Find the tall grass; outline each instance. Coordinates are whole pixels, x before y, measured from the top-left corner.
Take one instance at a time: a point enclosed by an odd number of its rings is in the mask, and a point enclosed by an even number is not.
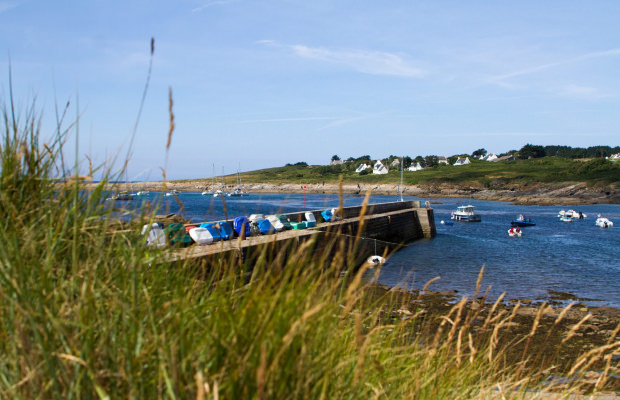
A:
[[[5,109],[3,113],[0,187],[0,398],[194,398],[198,399],[277,398],[385,398],[448,399],[494,398],[501,394],[523,396],[525,387],[534,388],[542,375],[504,361],[508,343],[500,340],[501,332],[510,326],[513,316],[498,311],[496,306],[484,317],[465,300],[453,306],[446,316],[428,315],[408,294],[397,292],[378,294],[363,278],[366,270],[350,264],[353,257],[335,241],[324,252],[312,252],[313,242],[275,254],[268,245],[242,260],[231,256],[214,257],[198,262],[165,263],[162,251],[145,248],[143,239],[135,232],[109,232],[112,221],[103,200],[106,179],[85,196],[79,179],[57,180],[66,131],[60,131],[50,143],[42,144],[34,106],[21,119]],[[606,347],[585,355],[575,366],[575,376],[598,361],[609,375],[615,371],[611,361],[620,344],[612,340]],[[473,323],[486,317],[483,328],[474,331]],[[562,388],[565,394],[577,389],[577,383]]]

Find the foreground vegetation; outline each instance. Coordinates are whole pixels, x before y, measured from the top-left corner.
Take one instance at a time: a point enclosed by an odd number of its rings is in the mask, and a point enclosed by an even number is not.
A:
[[[620,184],[620,162],[613,162],[601,158],[584,161],[553,157],[544,158],[495,162],[472,160],[470,165],[456,166],[441,165],[414,172],[404,171],[403,180],[405,185],[426,185],[447,183],[489,188],[503,188],[509,184],[564,183],[584,182],[593,185]],[[253,171],[242,174],[242,182],[261,183],[306,183],[337,182],[341,174],[345,182],[362,183],[399,183],[400,171],[396,168],[392,168],[387,175],[359,174],[354,172],[359,164],[347,162],[341,165],[325,166],[312,166],[302,163],[275,168]]]
[[[619,371],[611,362],[620,342],[612,340],[595,349],[575,353],[570,363],[557,363],[557,351],[542,356],[528,349],[541,317],[535,318],[527,334],[505,339],[501,333],[512,326],[512,316],[491,305],[483,315],[463,299],[442,315],[431,315],[415,302],[404,303],[410,294],[394,292],[379,294],[363,279],[365,269],[358,270],[348,262],[353,259],[334,243],[332,252],[312,253],[312,244],[291,250],[288,257],[272,254],[267,247],[244,260],[215,257],[201,263],[164,263],[161,251],[146,248],[136,229],[126,232],[111,231],[112,217],[102,198],[103,187],[115,177],[109,176],[86,195],[81,192],[80,179],[66,179],[62,186],[53,179],[62,170],[62,148],[68,132],[59,129],[51,143],[39,143],[36,115],[32,109],[20,118],[7,111],[3,113],[0,159],[0,316],[0,398],[231,398],[372,398],[461,399],[532,395],[539,388],[559,390],[567,394],[579,390],[613,390],[617,382],[608,378]],[[523,352],[517,359],[504,357],[515,344],[522,344]],[[594,382],[585,383],[581,378],[589,370],[603,371]],[[579,328],[579,323],[565,334],[559,347],[570,341]],[[550,370],[554,376],[571,376],[569,380],[548,380]],[[143,210],[142,222],[153,217]]]

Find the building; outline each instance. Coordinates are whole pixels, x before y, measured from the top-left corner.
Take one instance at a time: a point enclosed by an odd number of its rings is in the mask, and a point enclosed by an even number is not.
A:
[[[369,165],[364,164],[360,164],[356,170],[355,171],[356,173],[360,173],[365,170],[371,168]]]
[[[399,167],[401,163],[400,159],[396,158],[390,163],[390,167],[397,167],[397,168]]]
[[[618,154],[614,154],[609,157],[609,160],[612,161],[620,161],[620,153],[616,153]]]
[[[515,159],[514,155],[510,154],[508,154],[508,155],[500,157],[493,161],[496,161],[494,162],[503,161],[510,161],[515,160]]]
[[[335,159],[330,162],[331,167],[332,166],[337,165],[341,165],[345,162],[343,160],[339,159]]]
[[[390,171],[389,170],[386,166],[382,164],[380,160],[377,160],[373,167],[373,174],[386,174]]]
[[[495,161],[498,159],[497,155],[493,153],[490,153],[486,155],[482,157],[481,156],[481,160],[485,161],[489,161],[490,162]]]
[[[458,166],[470,164],[471,163],[468,157],[463,158],[459,157],[454,164],[454,166]]]
[[[450,165],[449,162],[445,156],[439,156],[437,157],[438,159],[438,164],[443,164],[441,163],[445,164]]]
[[[409,171],[419,171],[425,168],[420,164],[421,163],[415,162],[408,168],[406,169]]]

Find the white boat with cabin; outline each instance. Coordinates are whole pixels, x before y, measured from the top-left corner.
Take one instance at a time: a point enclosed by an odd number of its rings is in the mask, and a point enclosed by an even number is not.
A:
[[[481,222],[481,216],[475,213],[475,207],[471,205],[461,206],[457,207],[457,210],[452,212],[451,217],[452,220],[466,222]]]

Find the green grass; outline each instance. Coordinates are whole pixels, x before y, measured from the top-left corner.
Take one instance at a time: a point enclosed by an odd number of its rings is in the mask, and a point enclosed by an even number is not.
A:
[[[146,248],[137,228],[128,233],[112,231],[113,220],[104,204],[102,190],[115,176],[109,175],[86,196],[78,178],[63,184],[55,180],[62,164],[62,150],[67,132],[59,129],[56,138],[44,146],[41,142],[33,109],[21,119],[4,110],[2,128],[0,198],[0,398],[82,399],[99,398],[192,398],[201,399],[278,398],[328,399],[337,398],[372,398],[461,399],[494,397],[493,387],[519,394],[524,386],[537,387],[543,375],[535,369],[519,376],[518,366],[505,362],[503,356],[512,342],[498,342],[498,333],[510,326],[510,316],[491,313],[481,335],[470,327],[480,315],[461,301],[444,316],[426,315],[407,295],[394,292],[376,295],[349,260],[356,258],[337,248],[334,252],[311,253],[309,246],[274,255],[267,246],[241,261],[231,257],[215,257],[199,262],[165,263],[162,251]],[[585,355],[583,366],[612,354],[619,346],[613,344],[593,355]],[[561,388],[567,394],[580,384]],[[148,222],[155,210],[140,217]]]
[[[552,157],[538,159],[496,162],[474,161],[468,165],[455,167],[443,165],[414,172],[404,171],[403,176],[404,183],[409,185],[450,183],[492,188],[502,188],[508,184],[557,183],[582,182],[590,184],[618,184],[620,180],[620,163],[599,159],[583,161]],[[346,164],[338,166],[289,166],[253,171],[242,174],[242,182],[255,183],[290,183],[307,184],[327,182],[336,183],[341,174],[345,182],[373,184],[382,183],[398,183],[401,173],[394,168],[386,175],[360,175],[353,172],[357,165]]]

